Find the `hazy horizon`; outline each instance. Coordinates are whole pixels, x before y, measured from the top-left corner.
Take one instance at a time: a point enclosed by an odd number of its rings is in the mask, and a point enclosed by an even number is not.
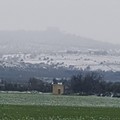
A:
[[[50,33],[50,32],[53,33],[53,32],[56,33],[61,33],[65,35],[68,35],[76,37],[90,40],[90,42],[93,41],[99,42],[105,44],[103,43],[107,44],[106,43],[113,45],[119,45],[120,43],[118,43],[107,41],[98,40],[94,38],[89,38],[91,37],[84,36],[77,34],[66,31],[64,31],[61,29],[57,27],[51,27],[53,26],[48,27],[46,29],[40,30],[27,30],[23,29],[13,30],[0,30],[0,32],[3,32],[7,35],[8,32],[10,36],[10,33],[13,33],[11,34],[16,33],[31,33],[29,32],[34,33],[48,32],[47,31]],[[73,40],[75,43],[74,39]],[[23,35],[22,37],[24,37]],[[40,39],[39,41],[41,41]]]
[[[56,27],[61,29],[59,30],[69,33],[84,37],[89,38],[100,41],[108,42],[116,44],[120,44],[120,37],[119,33],[120,29],[120,1],[116,0],[98,0],[100,1],[93,0],[87,1],[89,0],[63,0],[59,1],[53,0],[44,0],[46,1],[40,0],[17,0],[19,1],[13,0],[1,0],[0,3],[0,17],[1,15],[0,24],[0,31],[12,31],[18,30],[33,31],[42,31],[50,27]]]

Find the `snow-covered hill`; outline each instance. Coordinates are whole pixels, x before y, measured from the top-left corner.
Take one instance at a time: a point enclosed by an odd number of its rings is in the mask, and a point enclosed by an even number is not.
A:
[[[85,69],[96,70],[100,70],[98,69],[105,71],[120,71],[120,50],[119,52],[114,50],[115,51],[109,50],[110,51],[100,50],[91,50],[81,51],[77,50],[79,51],[70,51],[52,52],[48,53],[30,54],[21,54],[23,53],[16,54],[12,54],[2,55],[0,59],[0,66],[9,67],[14,67],[24,69],[29,64],[34,65],[38,65],[41,67],[45,68],[48,66],[53,66],[53,67],[58,69],[61,67],[63,67],[69,69]]]
[[[115,45],[108,43],[100,42],[90,39],[78,36],[65,33],[57,29],[49,29],[45,31],[0,31],[0,78],[2,78],[14,80],[25,80],[35,76],[40,77],[69,77],[75,74],[78,74],[80,70],[99,70],[107,72],[107,71],[111,71],[112,72],[106,74],[106,78],[107,80],[111,79],[113,80],[115,79],[111,77],[117,76],[116,80],[120,79],[119,73],[116,72],[120,72],[120,45]]]

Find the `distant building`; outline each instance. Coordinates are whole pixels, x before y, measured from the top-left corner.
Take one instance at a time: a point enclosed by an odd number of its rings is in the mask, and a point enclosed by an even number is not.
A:
[[[57,84],[53,84],[53,94],[56,95],[60,95],[64,94],[64,85],[61,83],[55,83]]]

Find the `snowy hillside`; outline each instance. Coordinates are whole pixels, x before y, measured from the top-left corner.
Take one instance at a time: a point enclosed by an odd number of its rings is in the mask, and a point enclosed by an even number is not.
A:
[[[10,80],[27,80],[31,77],[49,77],[47,78],[53,77],[51,78],[58,77],[70,77],[75,74],[79,74],[80,70],[100,70],[104,72],[105,72],[106,80],[120,80],[120,74],[119,76],[120,68],[120,45],[115,45],[108,43],[99,42],[94,40],[78,36],[65,33],[57,29],[49,29],[45,31],[0,31],[0,78],[2,78]]]
[[[28,66],[24,66],[30,64],[34,65],[38,65],[41,67],[47,68],[45,67],[48,66],[54,66],[52,67],[57,68],[64,67],[70,69],[85,69],[96,70],[100,70],[98,69],[105,71],[120,71],[120,52],[116,51],[117,52],[113,51],[93,50],[90,50],[86,51],[70,51],[52,52],[48,53],[32,54],[21,54],[23,53],[18,54],[14,54],[2,55],[0,59],[0,65],[6,67],[15,67],[22,68],[22,69]]]

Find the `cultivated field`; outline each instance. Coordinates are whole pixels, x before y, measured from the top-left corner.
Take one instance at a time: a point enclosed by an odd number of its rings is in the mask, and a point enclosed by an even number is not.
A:
[[[103,108],[85,107],[74,107],[66,106],[68,107],[62,106],[22,106],[4,105],[0,105],[0,120],[120,120],[120,109],[118,108]]]
[[[0,120],[120,120],[120,99],[118,98],[99,97],[93,96],[56,96],[49,94],[45,94],[39,93],[35,94],[27,93],[0,93]]]

